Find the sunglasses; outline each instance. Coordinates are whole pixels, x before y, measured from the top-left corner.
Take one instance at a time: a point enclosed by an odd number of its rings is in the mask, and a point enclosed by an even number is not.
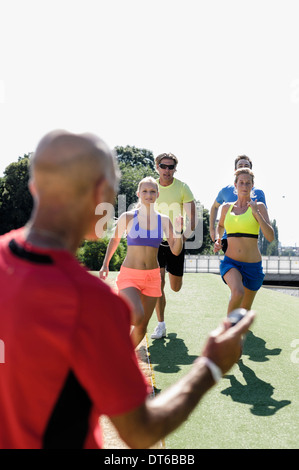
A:
[[[168,165],[166,164],[160,163],[159,166],[162,169],[166,169],[168,168],[169,170],[173,170],[175,169],[175,165],[173,164]]]

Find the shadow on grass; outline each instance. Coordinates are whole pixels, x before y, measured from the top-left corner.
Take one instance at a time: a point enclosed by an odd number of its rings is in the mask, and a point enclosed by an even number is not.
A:
[[[243,355],[248,355],[250,360],[257,362],[264,362],[269,361],[269,356],[275,356],[281,354],[281,348],[267,349],[265,340],[254,335],[252,331],[249,331],[246,336],[243,351]]]
[[[252,405],[250,410],[252,414],[260,416],[270,416],[276,413],[280,409],[292,403],[287,400],[276,401],[272,396],[275,388],[270,384],[258,378],[251,368],[246,366],[241,359],[238,364],[246,383],[245,385],[239,382],[234,375],[226,375],[224,379],[230,379],[230,386],[221,393],[227,396],[231,396],[232,400],[241,403]],[[153,370],[165,373],[176,373],[181,369],[179,365],[191,365],[197,357],[189,354],[183,339],[177,337],[176,333],[169,333],[165,339],[154,340],[152,344],[148,349]],[[280,355],[281,351],[279,348],[271,349],[266,348],[266,342],[249,331],[246,337],[243,350],[243,354],[248,355],[250,360],[258,362],[264,362],[269,360],[268,356]],[[160,391],[156,389],[156,394]]]
[[[177,337],[177,333],[170,333],[164,338],[158,340],[154,340],[152,345],[148,348],[150,356],[150,361],[152,365],[154,370],[165,373],[177,373],[180,369],[180,365],[188,365],[193,363],[197,356],[189,355],[188,353],[188,349],[185,344],[183,339]]]
[[[270,416],[275,414],[279,410],[285,406],[291,404],[291,401],[287,400],[276,401],[272,396],[275,388],[270,384],[258,378],[251,368],[245,365],[241,359],[238,364],[246,383],[245,385],[239,382],[234,375],[226,375],[223,379],[229,379],[231,386],[221,392],[223,394],[227,396],[231,396],[232,400],[241,403],[252,405],[250,410],[252,414],[259,416]]]
[[[231,386],[221,392],[223,394],[231,397],[236,402],[252,405],[250,410],[252,414],[260,416],[270,416],[274,414],[280,409],[292,403],[288,400],[276,401],[272,396],[275,388],[270,384],[257,377],[253,370],[249,367],[245,365],[241,359],[238,364],[246,383],[245,385],[239,382],[234,375],[227,375],[223,378],[229,379]],[[248,355],[249,360],[257,362],[265,362],[270,360],[268,356],[275,356],[281,353],[281,348],[268,349],[264,340],[256,336],[250,330],[247,334],[243,349],[243,355]]]

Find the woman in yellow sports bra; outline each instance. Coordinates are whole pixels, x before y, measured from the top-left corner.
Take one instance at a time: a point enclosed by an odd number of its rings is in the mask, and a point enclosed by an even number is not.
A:
[[[221,239],[225,229],[227,233],[228,246],[223,260],[220,264],[220,273],[224,282],[228,285],[231,291],[231,296],[229,301],[227,313],[239,307],[249,310],[251,307],[256,293],[263,283],[264,275],[262,268],[261,254],[258,247],[258,236],[260,228],[265,238],[270,242],[274,240],[274,232],[270,222],[267,209],[264,203],[251,200],[251,193],[254,182],[254,176],[251,170],[247,168],[240,168],[235,173],[235,186],[238,196],[237,202],[223,204],[219,222],[217,228],[217,238],[214,247],[214,252],[218,252],[221,248]]]

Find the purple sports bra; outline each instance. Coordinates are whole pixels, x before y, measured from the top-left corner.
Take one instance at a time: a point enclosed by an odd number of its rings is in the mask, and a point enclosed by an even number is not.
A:
[[[144,229],[140,228],[138,220],[138,211],[136,210],[133,217],[133,225],[131,229],[127,235],[127,246],[148,246],[158,248],[163,239],[163,230],[162,225],[161,216],[162,215],[158,214],[158,222],[156,227],[154,230]]]

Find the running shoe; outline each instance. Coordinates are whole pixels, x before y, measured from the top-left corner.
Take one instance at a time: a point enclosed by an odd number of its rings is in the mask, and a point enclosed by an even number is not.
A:
[[[162,337],[166,337],[166,328],[160,325],[157,325],[155,329],[153,334],[151,336],[152,339],[161,339]]]

